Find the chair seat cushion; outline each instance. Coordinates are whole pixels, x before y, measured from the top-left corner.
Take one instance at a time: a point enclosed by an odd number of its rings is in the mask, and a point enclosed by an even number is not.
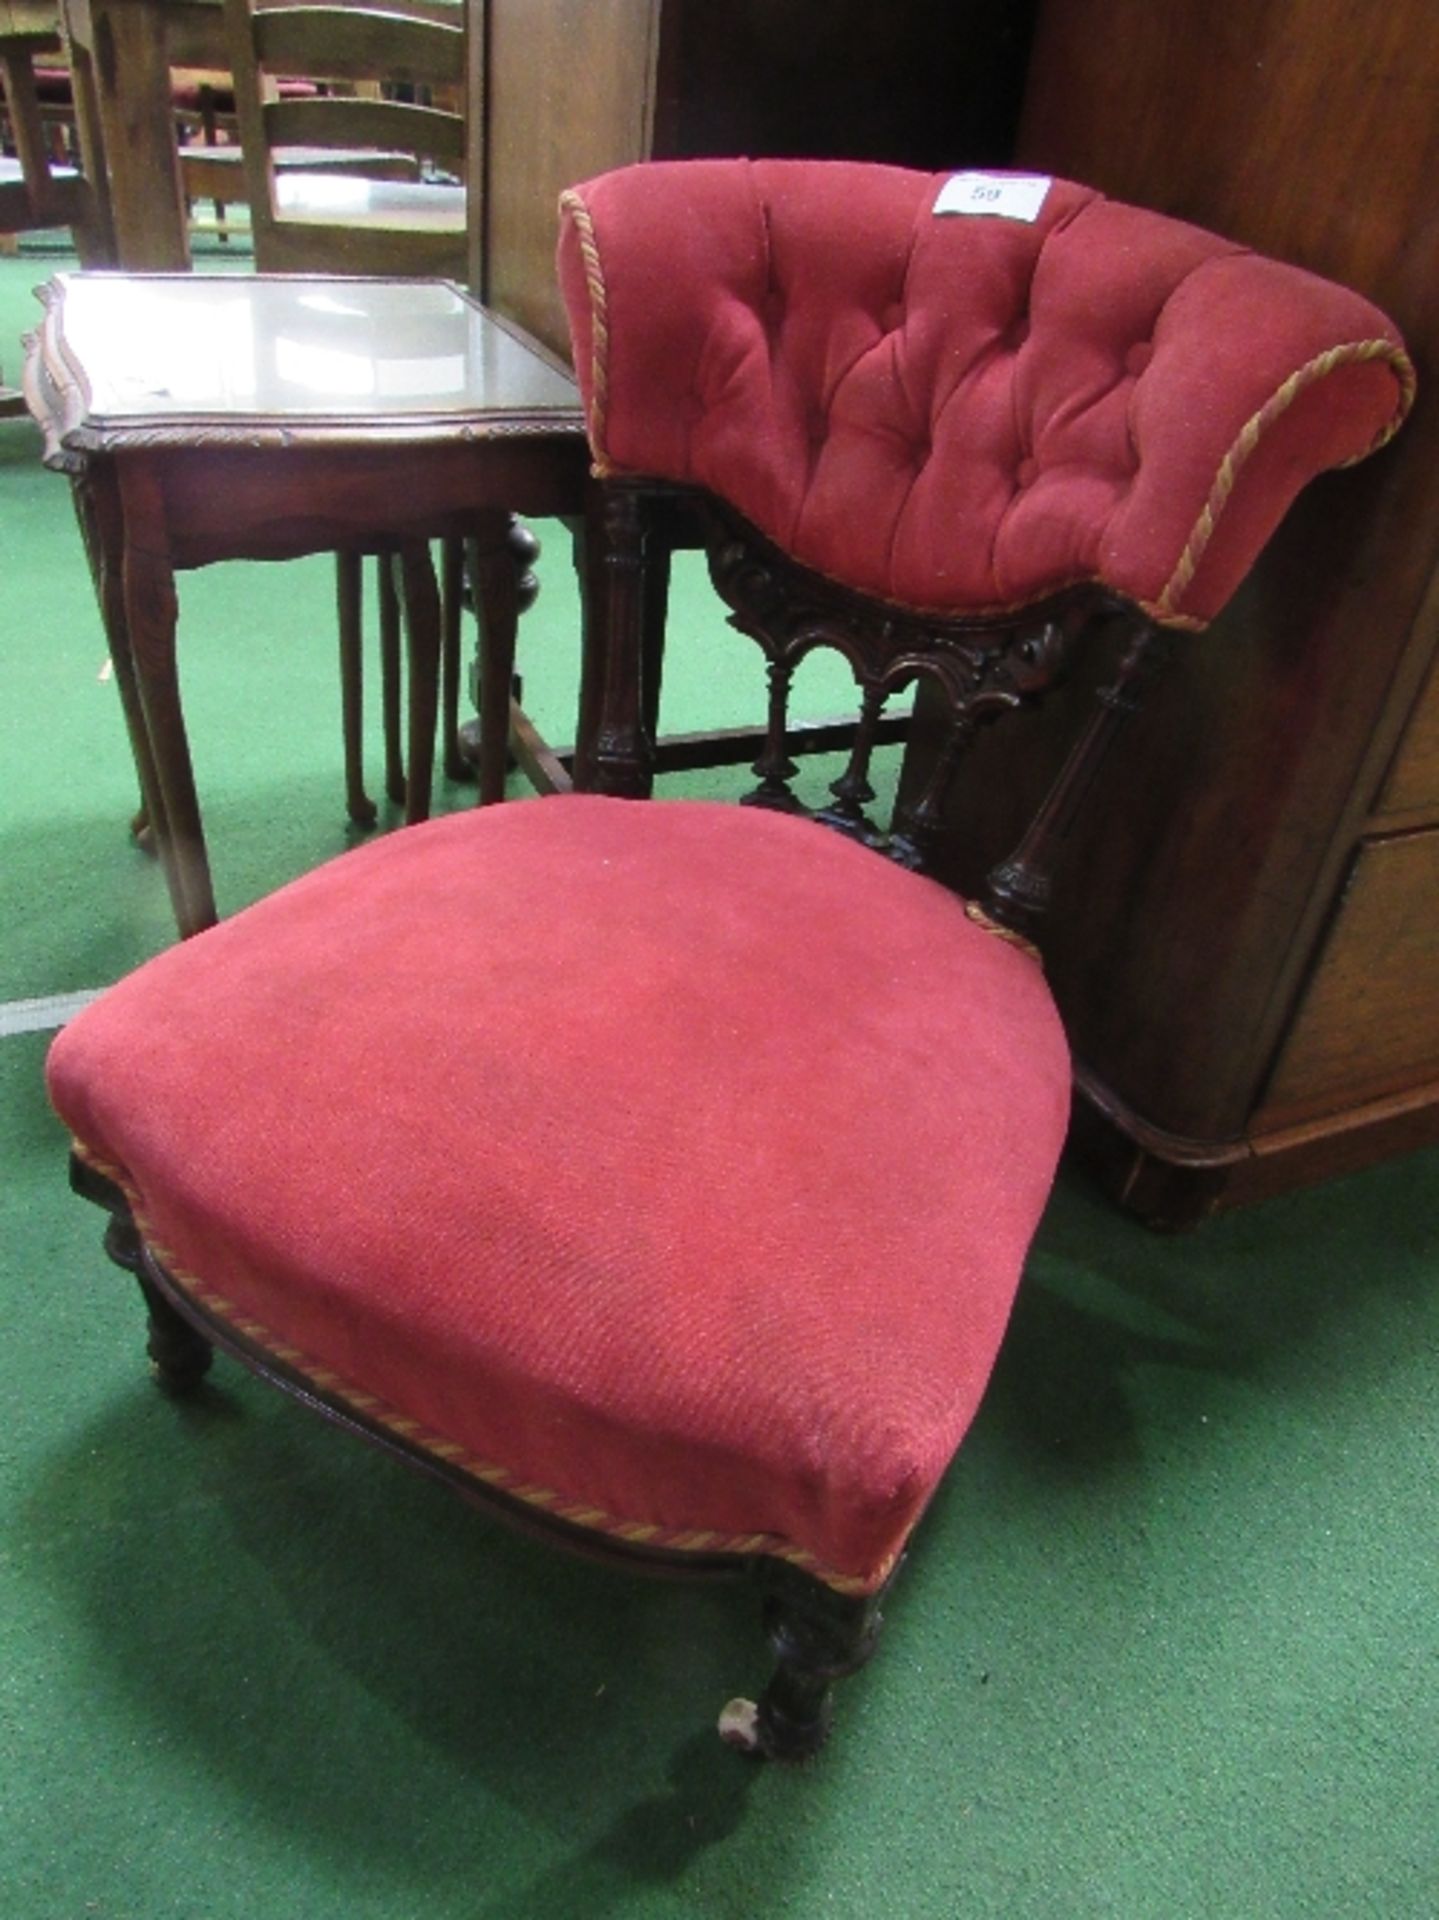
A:
[[[213,1311],[447,1459],[567,1520],[656,1546],[781,1554],[845,1591],[880,1584],[975,1414],[1051,1179],[1068,1114],[1068,1052],[1040,970],[1030,956],[973,923],[955,896],[808,822],[735,807],[567,797],[448,817],[349,853],[146,966],[86,1009],[55,1041],[51,1094],[86,1155],[124,1186],[156,1256]]]

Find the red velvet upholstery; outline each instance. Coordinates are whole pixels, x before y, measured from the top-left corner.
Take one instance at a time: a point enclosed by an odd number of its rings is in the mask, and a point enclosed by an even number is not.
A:
[[[1036,222],[937,215],[931,210],[946,176],[854,163],[698,161],[650,164],[603,176],[564,197],[559,261],[597,462],[603,470],[698,484],[721,496],[796,560],[861,592],[921,609],[963,614],[1022,604],[1079,581],[1101,580],[1170,625],[1200,626],[1222,607],[1302,484],[1319,470],[1361,457],[1397,427],[1412,397],[1412,372],[1392,324],[1360,296],[1179,222],[1055,179]]]
[[[411,1436],[556,1513],[657,1544],[776,1552],[853,1591],[879,1584],[975,1413],[1057,1157],[1069,1110],[1067,1048],[1037,965],[971,921],[952,895],[807,822],[729,807],[574,797],[451,817],[352,852],[151,963],[97,1001],[58,1036],[49,1064],[53,1100],[88,1155],[121,1182],[159,1256],[210,1305],[303,1364],[397,1410]]]

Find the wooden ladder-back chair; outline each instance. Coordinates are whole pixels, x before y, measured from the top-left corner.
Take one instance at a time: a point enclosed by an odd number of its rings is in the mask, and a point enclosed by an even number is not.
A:
[[[82,262],[92,267],[114,264],[115,252],[93,77],[85,59],[67,71],[62,65],[62,43],[54,28],[54,8],[26,0],[0,0],[0,106],[14,154],[0,162],[0,236],[68,226]],[[57,155],[57,133],[66,158]]]
[[[344,5],[257,5],[254,0],[225,0],[237,118],[257,271],[466,279],[467,12],[456,0],[356,0]],[[361,777],[361,555],[347,551],[337,556],[348,812],[362,826],[376,818]],[[400,599],[393,552],[377,556],[385,736],[385,789],[394,805],[407,801],[399,712]],[[457,540],[445,542],[442,576],[441,728],[445,772],[452,778],[469,777],[458,743],[462,553]],[[401,86],[425,100],[386,97]]]
[[[93,78],[85,60],[71,72],[52,64],[62,58],[62,43],[54,28],[54,8],[37,0],[0,0],[0,116],[11,153],[0,153],[0,240],[13,243],[18,234],[68,226],[80,259],[89,266],[113,265],[115,251]],[[7,385],[0,367],[0,418],[17,417],[26,410],[21,389]],[[71,163],[76,147],[80,149],[81,167]],[[57,133],[67,158],[56,155]]]
[[[146,1295],[155,1368],[170,1390],[197,1387],[217,1343],[306,1402],[534,1532],[653,1570],[754,1578],[777,1665],[758,1702],[732,1701],[720,1729],[737,1746],[794,1759],[824,1739],[833,1682],[866,1659],[906,1548],[979,1407],[1064,1140],[1071,1082],[1066,1040],[1035,949],[1053,865],[1081,803],[1144,804],[1099,783],[1105,748],[1166,648],[1197,645],[1302,484],[1383,444],[1412,402],[1413,372],[1391,323],[1352,292],[1068,181],[970,183],[883,167],[723,161],[626,169],[568,195],[560,264],[602,494],[593,666],[602,690],[589,764],[607,789],[459,814],[351,853],[153,963],[85,1010],[54,1044],[50,1088],[76,1139],[75,1182],[112,1213],[107,1245]],[[947,703],[946,769],[979,728],[1041,698],[1081,646],[1107,661],[1099,701],[1031,830],[974,904],[923,875],[943,779],[888,829],[872,818],[867,755],[885,699],[925,677]],[[704,522],[715,586],[767,660],[774,728],[750,807],[637,799],[649,777],[645,688],[665,514],[680,500]],[[859,683],[859,735],[818,826],[790,790],[783,708],[793,666],[816,646],[841,653]]]
[[[465,278],[467,254],[465,195],[466,115],[451,103],[463,101],[466,78],[466,8],[434,3],[262,6],[251,0],[226,0],[226,19],[258,270]],[[370,180],[307,173],[293,155],[306,150],[345,154],[355,174],[365,153],[381,167],[408,159],[419,178]],[[282,82],[318,82],[314,93],[281,98]],[[390,98],[384,90],[402,88],[426,99]]]

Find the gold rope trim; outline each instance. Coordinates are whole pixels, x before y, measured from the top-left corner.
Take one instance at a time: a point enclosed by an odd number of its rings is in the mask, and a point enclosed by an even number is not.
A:
[[[1346,343],[1324,351],[1291,374],[1241,429],[1220,464],[1210,494],[1193,527],[1171,577],[1150,610],[1163,622],[1178,624],[1174,607],[1191,583],[1241,471],[1266,431],[1287,411],[1301,393],[1341,366],[1387,360],[1399,386],[1399,403],[1392,418],[1363,451],[1338,465],[1355,465],[1387,443],[1402,426],[1415,397],[1416,375],[1408,355],[1386,338]]]
[[[568,215],[572,221],[578,238],[590,300],[592,329],[591,356],[591,397],[589,433],[596,477],[604,478],[611,470],[603,448],[607,419],[608,380],[607,373],[608,345],[607,291],[592,219],[586,204],[576,190],[567,188],[559,196],[560,217]]]
[[[388,1427],[408,1444],[476,1480],[576,1526],[634,1544],[682,1553],[761,1555],[791,1563],[841,1595],[858,1596],[877,1590],[894,1568],[900,1549],[888,1554],[871,1579],[845,1575],[827,1566],[808,1550],[771,1533],[729,1533],[627,1520],[586,1501],[570,1501],[556,1491],[525,1480],[505,1467],[481,1459],[455,1440],[429,1429],[320,1364],[235,1307],[229,1299],[185,1268],[157,1241],[126,1170],[104,1160],[79,1139],[71,1137],[75,1154],[123,1192],[146,1245],[179,1290],[192,1295],[205,1311],[247,1341],[262,1348],[330,1399],[343,1403],[370,1422]]]
[[[1038,947],[1020,933],[996,920],[978,903],[966,900],[963,904],[965,914],[968,919],[986,932],[1023,952],[1042,967],[1042,956]]]

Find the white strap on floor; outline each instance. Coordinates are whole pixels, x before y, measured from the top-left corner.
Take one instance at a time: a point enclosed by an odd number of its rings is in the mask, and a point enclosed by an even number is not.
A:
[[[22,1033],[55,1029],[60,1027],[97,997],[102,988],[0,1003],[0,1038]]]

